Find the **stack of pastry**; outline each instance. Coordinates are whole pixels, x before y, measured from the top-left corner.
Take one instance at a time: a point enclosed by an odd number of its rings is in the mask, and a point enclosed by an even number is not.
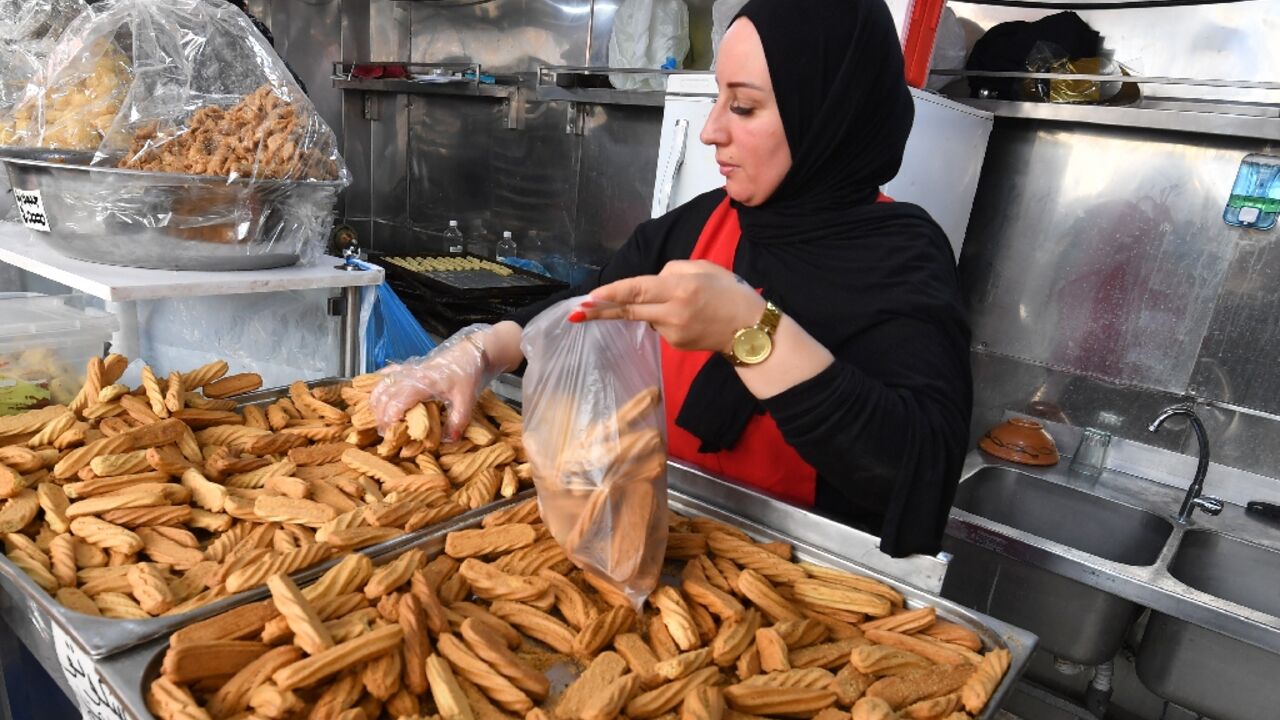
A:
[[[260,388],[261,378],[249,373],[229,375],[225,361],[162,377],[144,366],[139,388],[118,384],[128,361],[114,355],[89,361],[84,385],[71,402],[0,419],[0,532],[7,558],[66,606],[91,615],[135,619],[182,612],[261,584],[272,574],[296,572],[346,552],[387,541],[517,493],[532,477],[521,445],[521,415],[490,394],[485,396],[460,442],[441,443],[440,407],[419,404],[381,437],[368,406],[369,391],[381,378],[367,374],[347,383],[310,388],[298,381],[286,397],[267,404],[241,406],[233,397]]]
[[[666,492],[665,477],[666,449],[662,433],[661,392],[656,386],[641,391],[622,405],[614,416],[595,422],[580,434],[570,428],[576,420],[576,399],[566,399],[563,410],[551,413],[560,427],[542,427],[528,438],[527,446],[547,526],[577,566],[595,569],[601,576],[639,602],[657,585],[667,527],[663,521]]]
[[[613,720],[756,720],[764,718],[963,720],[980,714],[1008,669],[1009,653],[1001,648],[984,653],[980,636],[964,626],[939,619],[934,607],[906,607],[903,595],[881,581],[791,560],[791,548],[783,543],[757,543],[737,529],[717,522],[670,515],[666,558],[675,583],[659,587],[639,614],[611,585],[575,569],[541,522],[536,501],[530,500],[493,512],[476,528],[450,533],[442,554],[432,558],[415,548],[377,567],[361,556],[351,556],[301,591],[282,577],[271,578],[272,599],[206,620],[176,633],[148,693],[149,708],[162,720],[285,718],[496,720]],[[560,663],[576,664],[579,676],[562,692],[554,692],[544,670]]]

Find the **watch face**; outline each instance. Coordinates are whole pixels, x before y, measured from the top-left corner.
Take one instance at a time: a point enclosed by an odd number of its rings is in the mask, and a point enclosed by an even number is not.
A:
[[[733,344],[733,354],[741,362],[745,364],[758,364],[768,357],[772,349],[772,339],[767,333],[758,328],[748,328],[742,330],[735,336]]]

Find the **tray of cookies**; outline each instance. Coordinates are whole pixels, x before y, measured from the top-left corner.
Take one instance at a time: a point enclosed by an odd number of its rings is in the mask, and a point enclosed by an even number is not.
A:
[[[92,657],[102,657],[267,594],[266,579],[280,572],[306,583],[353,551],[375,556],[426,535],[431,529],[465,521],[495,500],[512,497],[532,481],[522,453],[520,413],[489,393],[485,396],[460,442],[441,442],[440,407],[422,404],[380,436],[368,407],[369,391],[380,378],[370,375],[347,381],[297,382],[287,388],[257,392],[262,380],[254,374],[229,375],[225,361],[161,378],[144,365],[137,389],[118,383],[128,361],[117,355],[89,361],[85,385],[72,402],[0,419],[0,534],[5,552],[0,561],[0,586],[35,622],[56,624]]]
[[[992,718],[1035,647],[1032,635],[851,563],[830,550],[814,547],[675,490],[670,493],[670,532],[662,583],[640,610],[611,586],[575,568],[541,522],[536,498],[518,501],[375,559],[350,556],[310,585],[299,586],[280,575],[270,579],[271,598],[192,625],[170,638],[107,660],[98,670],[138,718],[324,717],[348,720],[437,716],[447,720],[580,720],[773,717],[871,720]]]

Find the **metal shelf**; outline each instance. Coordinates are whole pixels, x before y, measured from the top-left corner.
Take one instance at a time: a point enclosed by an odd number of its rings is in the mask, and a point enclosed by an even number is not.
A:
[[[520,78],[515,75],[486,75],[481,65],[477,63],[356,63],[334,62],[332,80],[335,88],[343,90],[405,94],[443,95],[497,98],[511,100],[520,93]],[[450,79],[446,82],[417,79],[411,77],[381,78],[361,78],[354,75],[355,67],[394,68],[399,72]]]
[[[566,88],[546,86],[538,86],[535,92],[535,99],[542,101],[563,101],[589,104],[663,107],[666,94],[662,91],[637,91],[602,88]]]
[[[998,117],[1130,127],[1276,140],[1280,140],[1280,105],[1185,97],[1165,97],[1147,96],[1125,105],[1044,103],[986,98],[953,97],[955,101],[990,112]],[[1041,72],[945,70],[932,72],[937,77],[980,77],[1120,83],[1128,85],[1199,87],[1275,92],[1280,90],[1280,83],[1269,82],[1170,77],[1048,73]]]
[[[1255,106],[1220,105],[1210,112],[1204,109],[1213,105],[1204,101],[1177,102],[1164,99],[1145,100],[1132,105],[1122,106],[1059,104],[967,98],[953,98],[958,102],[990,112],[998,117],[1154,129],[1275,140],[1280,140],[1280,116],[1259,114]]]
[[[704,71],[672,71],[649,68],[617,68],[594,66],[541,66],[538,71],[534,91],[536,99],[542,101],[563,101],[588,104],[660,107],[665,104],[666,90],[633,90],[608,87],[578,87],[579,79],[590,78],[597,81],[615,75],[660,76],[666,78],[673,75],[699,73]]]
[[[520,87],[512,85],[496,85],[468,82],[444,83],[427,83],[406,79],[348,79],[335,77],[333,81],[334,87],[343,90],[406,94],[444,95],[499,98],[500,99],[511,99],[518,95]]]

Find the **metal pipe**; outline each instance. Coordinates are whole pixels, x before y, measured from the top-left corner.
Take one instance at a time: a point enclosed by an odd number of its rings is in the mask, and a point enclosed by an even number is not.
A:
[[[343,377],[351,377],[359,373],[358,369],[360,345],[360,287],[349,286],[342,289],[343,307],[343,314],[341,336],[342,350],[340,368],[340,372]]]

